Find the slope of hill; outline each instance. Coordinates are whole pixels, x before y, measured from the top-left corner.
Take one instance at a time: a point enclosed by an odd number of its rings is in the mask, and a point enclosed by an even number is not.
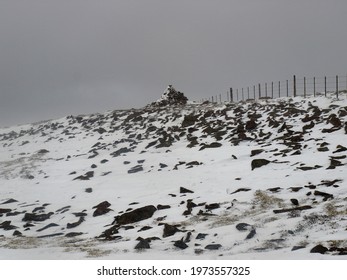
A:
[[[259,259],[346,259],[347,201],[347,99],[345,94],[338,100],[332,97],[288,98],[231,104],[222,104],[183,102],[177,105],[153,103],[142,109],[118,110],[101,114],[65,117],[61,119],[0,129],[0,259],[79,259],[83,258],[138,259],[148,258]]]

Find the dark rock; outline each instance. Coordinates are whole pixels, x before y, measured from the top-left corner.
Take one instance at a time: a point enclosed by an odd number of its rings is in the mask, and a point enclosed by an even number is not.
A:
[[[89,171],[83,175],[81,175],[73,179],[74,180],[88,180],[93,177],[94,177],[94,171]]]
[[[136,250],[139,250],[150,249],[150,244],[148,240],[146,239],[141,238],[141,240],[139,242],[135,247]]]
[[[208,148],[218,148],[222,146],[222,144],[217,142],[213,142],[210,144],[203,144],[201,148],[198,150],[202,150]]]
[[[52,234],[39,236],[36,238],[48,238],[60,236],[65,235],[62,233],[56,233]]]
[[[208,234],[199,233],[196,237],[196,239],[201,240],[205,239],[205,238]]]
[[[261,153],[265,150],[262,149],[254,149],[256,150],[252,150],[251,153],[251,157],[252,157]]]
[[[340,119],[335,115],[337,114],[331,114],[328,118],[328,123],[332,124],[335,127],[341,127],[342,124]]]
[[[298,200],[296,199],[290,199],[291,203],[296,206],[300,205],[299,204]]]
[[[41,222],[46,220],[50,218],[50,217],[55,213],[51,212],[47,214],[37,214],[39,215],[32,213],[25,213],[24,218],[23,217],[22,221],[32,221]]]
[[[178,227],[174,225],[164,224],[163,236],[164,238],[170,236],[174,235],[175,233],[181,231],[177,228]]]
[[[117,157],[123,154],[131,152],[132,150],[128,148],[124,147],[116,151],[111,153],[110,155],[114,157]]]
[[[188,246],[183,240],[179,240],[174,242],[174,246],[183,250],[189,247]]]
[[[182,127],[188,127],[193,125],[198,121],[198,117],[200,117],[196,115],[196,116],[193,114],[189,114],[191,115],[186,115],[185,114],[184,119],[182,123]]]
[[[84,221],[85,221],[84,217],[80,217],[78,221],[73,223],[67,223],[67,229],[69,229],[74,228],[78,226]]]
[[[18,237],[23,236],[23,235],[20,231],[16,230],[13,232],[13,236],[17,236]]]
[[[109,161],[106,159],[104,159],[99,162],[102,164],[103,164]]]
[[[315,189],[314,195],[318,196],[322,196],[324,197],[323,201],[327,201],[328,199],[332,199],[335,197],[331,194],[330,194],[316,190]]]
[[[17,200],[13,199],[9,199],[4,202],[0,204],[8,204],[16,202],[19,202]]]
[[[281,191],[282,188],[278,187],[273,187],[275,188],[270,188],[266,190],[273,192],[271,193],[279,193],[277,192]]]
[[[9,209],[0,208],[0,215],[3,214],[8,213],[12,211],[13,210]]]
[[[164,205],[158,204],[157,206],[157,210],[162,210],[171,208],[171,206],[169,205]]]
[[[186,188],[182,187],[180,187],[180,193],[194,193],[194,192]]]
[[[40,232],[52,227],[56,227],[60,225],[57,224],[55,223],[51,223],[47,225],[42,228],[38,229],[37,232]]]
[[[325,254],[328,250],[329,249],[325,247],[319,244],[319,245],[316,246],[311,249],[310,253],[316,253]]]
[[[95,209],[96,207],[96,209],[93,214],[93,218],[94,217],[106,214],[107,213],[112,210],[107,207],[111,206],[111,204],[107,201],[103,201],[105,202],[100,203],[92,208]]]
[[[251,164],[252,170],[257,169],[255,168],[259,168],[266,165],[270,163],[270,161],[265,159],[255,159],[253,160],[252,160]]]
[[[293,246],[291,250],[292,251],[294,251],[306,248],[306,246]]]
[[[132,212],[128,212],[116,217],[114,223],[116,223],[119,225],[124,225],[133,223],[141,221],[152,217],[154,213],[157,209],[152,205],[148,205],[150,206],[146,206],[130,211]]]
[[[91,167],[92,168],[94,169],[98,167],[97,166],[96,164],[92,164]]]
[[[206,206],[204,207],[208,210],[212,210],[220,208],[220,204],[218,203],[213,203],[211,204],[204,205]]]
[[[335,148],[338,149],[332,153],[338,153],[347,151],[347,148],[341,145],[339,145]]]
[[[80,232],[72,232],[68,233],[64,236],[70,238],[71,238],[82,235],[84,233]]]
[[[11,221],[5,221],[1,223],[0,224],[0,229],[4,229],[6,231],[12,230],[17,228],[16,226],[12,225],[11,226]]]
[[[247,192],[251,190],[252,189],[244,188],[240,188],[235,191],[229,194],[234,194],[240,192]]]
[[[38,152],[37,150],[37,154],[44,154],[49,153],[49,151],[45,149],[40,149]]]
[[[142,166],[143,165],[137,165],[133,167],[129,170],[128,169],[128,174],[131,174],[143,171],[144,170]]]
[[[252,130],[256,129],[258,124],[253,120],[250,120],[246,122],[246,127],[245,125],[246,130]]]
[[[169,166],[167,165],[162,163],[158,164],[160,165],[160,168],[165,168]]]
[[[247,234],[246,239],[250,239],[254,237],[256,235],[256,231],[253,227],[252,229],[248,235]]]
[[[142,228],[138,230],[138,232],[145,231],[153,228],[149,226],[146,226],[142,227]]]
[[[236,225],[236,229],[240,231],[247,231],[251,229],[253,227],[249,224],[245,223],[240,223]]]
[[[217,250],[221,248],[223,246],[220,244],[210,244],[206,246],[205,249],[210,250]]]
[[[91,188],[86,188],[85,191],[87,193],[92,193],[93,189]]]

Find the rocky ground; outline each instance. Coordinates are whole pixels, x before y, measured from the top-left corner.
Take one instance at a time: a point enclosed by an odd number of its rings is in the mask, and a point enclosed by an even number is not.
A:
[[[341,94],[339,101],[332,97],[289,98],[220,104],[188,102],[184,95],[169,87],[161,99],[141,109],[122,110],[83,116],[69,116],[57,120],[0,129],[0,250],[2,258],[199,258],[286,258],[290,259],[329,258],[344,258],[347,254],[347,195],[346,175],[347,151],[347,94]],[[168,98],[174,90],[175,100]]]

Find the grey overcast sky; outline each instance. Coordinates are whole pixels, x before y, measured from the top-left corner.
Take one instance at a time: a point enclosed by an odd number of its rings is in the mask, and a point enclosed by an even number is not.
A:
[[[158,99],[168,84],[173,84],[176,89],[184,92],[189,99],[195,100],[226,92],[230,86],[240,87],[259,82],[289,79],[293,74],[310,76],[347,74],[347,0],[47,0],[0,0],[0,126],[5,126],[85,113],[102,112],[112,109],[138,108]]]

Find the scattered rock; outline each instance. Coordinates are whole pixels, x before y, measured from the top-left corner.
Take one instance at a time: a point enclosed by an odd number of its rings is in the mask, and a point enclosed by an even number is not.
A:
[[[22,221],[32,221],[41,222],[46,220],[50,218],[50,217],[55,213],[51,212],[47,214],[39,214],[29,213],[25,213],[24,218],[23,217]]]
[[[131,174],[143,171],[144,170],[142,166],[143,165],[137,165],[133,167],[129,170],[128,169],[128,174]]]
[[[135,247],[136,250],[139,250],[150,249],[150,244],[148,240],[146,239],[141,238],[139,242]]]
[[[180,187],[180,193],[194,193],[194,192],[186,188],[182,187]]]
[[[266,165],[270,163],[270,161],[265,159],[255,159],[253,160],[252,160],[251,164],[252,170],[257,169],[255,168],[259,168]]]
[[[181,231],[177,228],[178,227],[174,225],[164,224],[163,236],[164,238],[167,237],[174,235],[175,233]]]
[[[96,209],[93,214],[93,218],[94,217],[106,214],[107,213],[112,210],[108,207],[112,205],[107,201],[104,201],[93,207],[94,210],[96,207]]]
[[[183,240],[184,239],[180,240],[174,242],[174,246],[178,248],[183,250],[189,247],[188,246]]]
[[[154,205],[148,205],[150,206],[145,206],[131,211],[123,214],[119,216],[115,217],[115,221],[112,223],[116,223],[119,225],[124,225],[133,223],[141,221],[152,217],[155,211],[157,211],[156,207],[152,206]]]
[[[316,253],[325,254],[328,250],[329,249],[325,247],[319,244],[319,245],[316,246],[311,249],[310,253]]]
[[[253,228],[252,227],[250,224],[246,223],[240,223],[236,225],[236,229],[240,231],[247,231]]]
[[[210,244],[206,246],[205,249],[210,250],[218,250],[223,246],[220,244]]]

